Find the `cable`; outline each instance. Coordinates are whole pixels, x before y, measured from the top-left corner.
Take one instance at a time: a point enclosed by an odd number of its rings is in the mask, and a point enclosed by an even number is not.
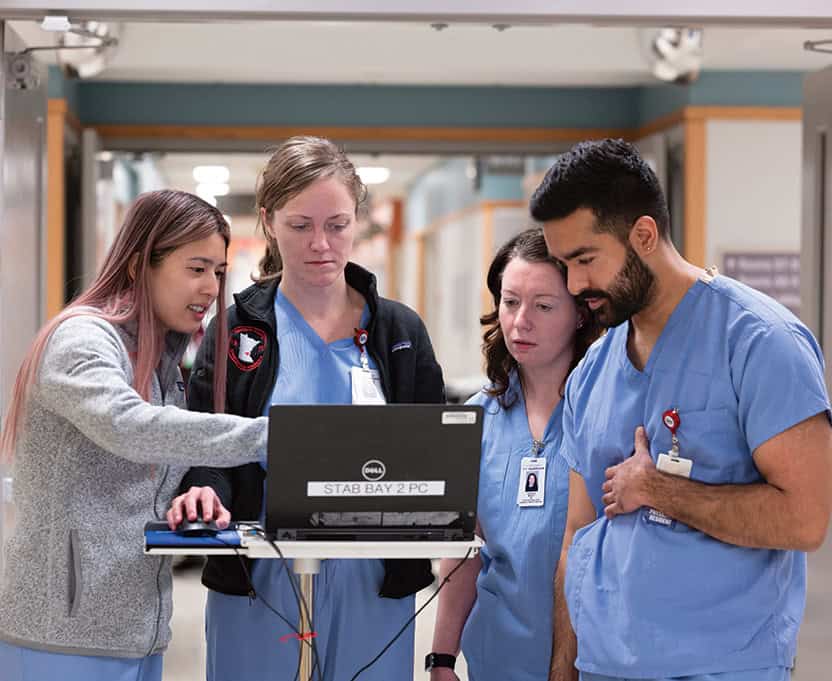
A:
[[[354,681],[365,671],[375,664],[400,637],[424,610],[439,594],[442,589],[469,558],[471,554],[472,548],[468,548],[465,555],[441,582],[437,589],[426,601],[404,624],[394,636],[373,659],[357,671],[349,681]],[[274,540],[267,536],[263,530],[255,526],[250,527],[269,543],[281,559],[282,569],[286,570],[299,610],[303,609],[311,631],[315,631],[314,625],[308,605],[295,582],[295,576],[288,567],[287,561],[280,548]],[[298,629],[264,599],[261,595],[260,598],[266,607],[286,623],[299,638],[301,646],[305,643],[311,647],[313,658],[312,672],[317,674],[319,681],[321,681],[321,673],[316,643],[314,637],[306,640]],[[243,570],[252,592],[255,592],[250,576],[237,547],[227,544],[232,547],[240,560]],[[295,675],[295,681],[299,680],[300,664]],[[310,681],[301,679],[300,681]]]
[[[258,598],[262,601],[266,608],[277,616],[298,636],[298,640],[302,641],[302,635],[295,625],[294,625],[265,599],[262,595],[258,594],[255,589],[249,572],[242,555],[238,551],[237,547],[234,547],[235,553],[240,561],[241,567],[245,576],[251,592]],[[293,681],[299,681],[300,669],[300,660],[299,658]],[[281,564],[281,571],[285,568],[285,564]],[[279,577],[280,571],[277,576]]]
[[[274,614],[290,628],[297,636],[302,646],[303,643],[303,636],[297,627],[287,618],[273,606],[269,602],[267,599],[257,592],[253,584],[250,573],[243,559],[244,557],[239,551],[239,547],[226,541],[218,536],[215,538],[233,550],[238,559],[250,590],[255,596],[255,598],[259,598],[267,609]],[[320,680],[320,669],[318,664],[317,651],[313,645],[313,670],[318,669],[318,677]],[[286,570],[290,577],[290,584],[292,584],[294,593],[294,586],[291,579],[291,573],[287,568],[285,558],[281,556],[282,560],[281,565],[281,571]],[[300,658],[294,677],[294,681],[299,681],[300,669]],[[300,602],[295,591],[295,596],[298,603],[298,608],[300,613]],[[249,526],[257,532],[261,531],[254,526]],[[280,571],[276,576],[279,577]],[[311,627],[311,618],[309,621]]]
[[[416,618],[433,600],[458,569],[460,569],[470,556],[472,548],[469,548],[464,556],[442,581],[437,589],[419,609],[410,617],[396,634],[372,660],[363,667],[358,670],[349,681],[355,681],[359,675],[368,669],[380,659],[383,655],[407,629]]]
[[[285,569],[286,569],[293,592],[298,603],[299,613],[301,606],[309,624],[310,630],[314,633],[315,629],[311,611],[305,599],[300,592],[300,588],[295,581],[295,576],[292,571],[288,568],[286,559],[277,543],[271,537],[270,539],[262,529],[257,532],[269,543],[279,556]],[[305,643],[311,647],[313,659],[312,672],[317,671],[318,680],[321,681],[321,673],[316,642],[314,636],[307,639],[303,638],[303,634],[297,632],[302,644]],[[312,681],[302,679],[300,681]]]

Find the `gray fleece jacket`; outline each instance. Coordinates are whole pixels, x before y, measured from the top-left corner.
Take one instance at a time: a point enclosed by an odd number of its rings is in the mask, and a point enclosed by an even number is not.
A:
[[[172,608],[170,558],[143,555],[143,525],[150,519],[162,519],[184,473],[193,465],[234,466],[263,458],[267,439],[267,419],[186,412],[184,386],[178,364],[188,338],[169,332],[165,351],[152,384],[151,403],[145,402],[132,388],[133,372],[128,353],[135,350],[135,340],[130,331],[89,315],[61,322],[46,347],[38,380],[31,390],[24,431],[15,452],[14,470],[17,525],[6,546],[6,568],[0,598],[0,639],[25,647],[76,654],[124,657],[139,657],[164,651],[170,638],[169,622]]]

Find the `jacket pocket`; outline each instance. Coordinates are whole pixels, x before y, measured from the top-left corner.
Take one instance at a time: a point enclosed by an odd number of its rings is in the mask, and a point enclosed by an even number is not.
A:
[[[68,550],[69,551],[68,562],[68,593],[69,617],[74,617],[77,613],[80,605],[83,582],[82,578],[81,561],[81,546],[79,534],[77,530],[70,530]]]

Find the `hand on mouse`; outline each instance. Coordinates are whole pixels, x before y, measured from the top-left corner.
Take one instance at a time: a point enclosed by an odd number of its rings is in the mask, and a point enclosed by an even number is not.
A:
[[[171,530],[175,530],[184,518],[191,520],[215,521],[217,526],[221,529],[227,528],[231,518],[230,513],[222,504],[213,488],[207,486],[203,487],[192,487],[185,493],[174,498],[166,515],[167,522]]]

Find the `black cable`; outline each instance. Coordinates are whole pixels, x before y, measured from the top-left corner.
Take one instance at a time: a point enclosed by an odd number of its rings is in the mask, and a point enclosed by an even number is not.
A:
[[[412,624],[416,618],[431,602],[439,593],[455,572],[467,561],[473,548],[469,548],[466,554],[441,582],[438,588],[418,610],[410,617],[396,634],[372,660],[354,674],[350,681],[355,681],[359,675],[368,669],[380,659],[383,655],[407,629]]]

